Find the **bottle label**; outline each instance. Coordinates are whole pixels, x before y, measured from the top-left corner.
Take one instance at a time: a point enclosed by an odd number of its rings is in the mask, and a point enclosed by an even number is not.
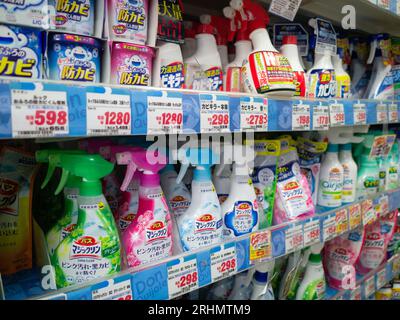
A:
[[[297,71],[292,73],[294,73],[294,82],[296,87],[295,96],[298,97],[305,97],[306,95],[306,79],[305,72],[303,71]]]
[[[160,83],[162,88],[170,88],[179,89],[184,87],[185,78],[184,77],[184,67],[183,63],[179,62],[174,62],[167,65],[163,65],[161,66],[160,75]]]
[[[349,166],[347,164],[343,164],[343,182],[342,199],[343,203],[350,203],[354,202],[355,198],[355,182],[352,178]]]
[[[340,207],[342,204],[343,177],[341,169],[337,168],[333,168],[329,171],[327,179],[320,179],[320,188],[321,188],[320,192],[321,198],[319,199],[320,203],[319,204],[326,207]]]
[[[181,195],[176,195],[176,196],[172,198],[169,202],[171,209],[174,213],[174,214],[179,216],[185,212],[189,207],[191,203],[192,202],[188,199]]]
[[[55,23],[57,27],[61,27],[67,24],[75,23],[79,24],[79,28],[83,28],[83,29],[81,34],[87,33],[87,25],[91,19],[90,16],[94,14],[93,9],[94,9],[91,5],[92,0],[75,0],[71,1],[57,1],[56,9],[57,13],[55,19]]]
[[[388,170],[388,180],[389,186],[388,184],[389,189],[394,189],[398,187],[398,168],[395,166],[390,166]]]
[[[250,54],[248,60],[249,71],[246,72],[247,68],[246,66],[242,67],[242,73],[244,77],[251,77],[251,79],[244,78],[244,82],[250,82],[250,86],[251,88],[255,87],[256,91],[260,94],[267,93],[273,91],[295,91],[294,80],[294,75],[288,59],[280,53],[275,52],[259,51]]]
[[[199,66],[195,65],[190,65],[186,64],[185,69],[185,75],[189,75],[187,80],[188,88],[195,90],[220,91],[224,90],[223,89],[223,72],[221,68],[217,67],[213,67],[203,71]]]
[[[250,233],[255,230],[255,227],[258,226],[258,205],[255,199],[254,202],[246,201],[239,201],[234,204],[233,210],[225,214],[224,221],[225,226],[223,235],[226,237],[238,237]]]
[[[360,257],[360,263],[364,268],[371,269],[376,269],[382,262],[385,256],[385,241],[383,235],[377,232],[368,232],[366,237]]]
[[[321,300],[325,298],[326,285],[324,279],[319,279],[310,283],[306,288],[303,294],[302,299],[303,300]]]
[[[363,185],[365,189],[367,195],[374,195],[378,192],[379,186],[379,180],[374,177],[366,177],[363,183]]]
[[[336,97],[336,82],[335,73],[333,69],[316,69],[311,71],[308,77],[308,82],[309,84],[307,88],[308,92],[308,98],[314,98],[327,99]]]
[[[225,91],[232,92],[244,92],[243,81],[240,67],[229,67],[226,72],[226,86]]]
[[[385,100],[390,100],[394,99],[394,84],[393,73],[390,71],[386,76],[381,84],[374,97],[374,99]]]
[[[337,86],[336,96],[337,98],[346,99],[349,97],[351,80],[349,76],[347,75],[338,75],[340,76],[336,76]]]

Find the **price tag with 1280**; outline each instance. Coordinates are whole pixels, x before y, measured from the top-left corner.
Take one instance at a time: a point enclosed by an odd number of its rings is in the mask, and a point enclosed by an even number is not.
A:
[[[183,115],[182,98],[178,97],[174,97],[160,96],[162,97],[148,95],[147,99],[148,103],[147,114],[147,134],[178,134],[182,132],[183,124]]]

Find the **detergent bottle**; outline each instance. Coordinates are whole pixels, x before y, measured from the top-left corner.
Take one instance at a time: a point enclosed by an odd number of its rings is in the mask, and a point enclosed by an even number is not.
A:
[[[236,35],[235,50],[235,56],[232,62],[227,65],[225,70],[224,85],[224,90],[230,92],[244,92],[243,82],[241,73],[241,69],[245,60],[247,59],[252,50],[252,44],[249,38],[247,30],[239,30]]]
[[[298,97],[306,97],[307,86],[306,75],[302,66],[299,54],[299,50],[297,46],[297,36],[283,36],[283,44],[281,48],[281,53],[288,58],[291,66],[294,73],[296,89],[295,96]]]
[[[274,260],[270,260],[272,261],[265,262],[255,267],[255,271],[254,276],[252,283],[252,291],[251,295],[250,300],[275,300],[273,290],[271,284],[272,276],[274,268],[275,262]]]
[[[253,168],[255,155],[254,148],[237,144],[224,144],[224,157],[234,164],[231,177],[231,183],[229,195],[225,202],[223,203],[221,208],[223,216],[223,236],[230,239],[244,235],[258,230],[259,222],[259,207],[252,180],[249,175]]]
[[[127,171],[120,190],[125,191],[128,187],[137,169],[141,172],[140,176],[139,199],[137,214],[134,220],[127,228],[122,236],[123,245],[127,256],[127,262],[130,267],[135,267],[146,264],[150,262],[162,259],[172,255],[173,246],[172,235],[172,223],[168,206],[164,195],[160,185],[160,178],[158,172],[165,167],[167,160],[166,156],[156,150],[139,148],[136,150],[116,154],[117,163],[121,165],[127,165]]]
[[[399,172],[398,174],[399,164],[398,143],[396,142],[393,146],[391,151],[388,156],[386,162],[386,171],[387,169],[386,178],[387,176],[385,190],[388,191],[396,189],[399,187]]]
[[[45,236],[49,255],[51,257],[57,247],[65,237],[69,235],[75,227],[78,219],[78,208],[77,199],[79,191],[80,178],[70,174],[67,180],[63,191],[64,197],[64,212],[62,218],[49,230]],[[59,158],[51,155],[70,154],[83,154],[86,152],[79,150],[49,150],[41,150],[36,152],[36,161],[39,163],[48,163],[48,169],[44,180],[40,189],[44,189],[49,182],[54,173],[56,167],[60,167]]]
[[[370,54],[367,63],[369,64],[373,64],[371,77],[364,96],[365,99],[374,99],[385,100],[394,98],[394,83],[393,76],[391,71],[392,67],[391,63],[392,63],[390,56],[388,58],[388,52],[390,52],[390,39],[388,34],[379,34],[372,37],[370,47]]]
[[[341,164],[343,168],[343,179],[342,200],[343,204],[348,204],[354,202],[356,199],[356,190],[358,167],[352,156],[352,143],[341,145],[341,149],[339,155],[339,159]]]
[[[252,10],[247,12],[255,19],[248,22],[248,32],[253,45],[253,50],[244,63],[242,69],[242,75],[246,92],[253,93],[283,96],[293,96],[296,90],[294,74],[288,58],[279,53],[274,47],[272,43],[266,27],[269,22],[269,17],[264,8],[254,2]]]
[[[326,284],[324,270],[322,263],[321,252],[323,248],[323,244],[319,244],[313,246],[310,248],[311,252],[309,256],[309,260],[305,272],[304,277],[297,292],[296,296],[296,300],[321,300],[325,298]]]
[[[364,144],[364,150],[360,158],[360,162],[357,180],[357,198],[361,200],[367,197],[373,197],[377,195],[379,190],[379,171],[378,162],[376,159],[370,158],[370,148],[372,144],[374,138],[373,134],[366,137]]]
[[[177,223],[182,243],[183,250],[188,251],[220,243],[222,239],[222,221],[221,208],[215,188],[212,182],[211,170],[211,166],[219,162],[219,157],[210,148],[189,147],[184,146],[178,150],[178,159],[181,163],[181,169],[177,178],[177,183],[180,184],[184,176],[189,165],[195,166],[192,184],[192,201],[186,213],[177,218]]]
[[[236,275],[234,282],[234,286],[228,298],[228,300],[238,301],[241,300],[249,300],[251,292],[251,288],[250,286],[255,270],[254,268],[248,271],[245,271]]]
[[[195,37],[196,33],[196,30],[194,26],[194,22],[188,21],[184,21],[184,29],[185,27],[184,34],[184,44],[181,46],[183,59],[186,60],[186,59],[194,54],[196,50],[196,41]]]
[[[113,169],[113,164],[105,160],[99,155],[84,155],[61,154],[57,155],[50,155],[50,162],[59,163],[63,171],[59,185],[56,191],[56,195],[64,188],[70,174],[80,178],[79,193],[77,200],[78,208],[78,220],[75,228],[57,247],[52,258],[52,263],[55,268],[57,288],[60,288],[108,276],[119,272],[121,268],[121,249],[118,231],[109,206],[102,192],[101,178],[111,173]],[[57,161],[51,157],[60,157]],[[80,268],[89,272],[81,272]]]
[[[194,54],[184,60],[185,66],[186,87],[189,89],[199,90],[220,91],[223,89],[223,75],[222,64],[215,37],[215,28],[209,24],[200,24],[198,27],[196,37],[196,50]]]
[[[333,64],[335,71],[337,87],[336,92],[336,98],[345,99],[349,98],[350,91],[351,79],[349,75],[345,70],[343,66],[343,60],[344,52],[342,48],[338,48],[338,54],[333,56],[332,58]]]

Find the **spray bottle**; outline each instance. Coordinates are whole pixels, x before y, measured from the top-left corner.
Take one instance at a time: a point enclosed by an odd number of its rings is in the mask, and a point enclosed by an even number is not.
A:
[[[343,49],[344,48],[338,48],[338,54],[333,56],[332,58],[333,64],[335,70],[337,86],[336,95],[336,97],[342,99],[346,99],[349,97],[350,91],[351,79],[349,75],[345,70],[343,66],[343,60],[345,53]]]
[[[80,178],[70,174],[63,190],[64,196],[64,212],[63,216],[48,232],[45,236],[47,245],[48,252],[50,257],[53,255],[55,250],[62,240],[72,232],[76,226],[78,218],[78,210],[77,199],[79,191]],[[54,173],[56,167],[60,167],[60,164],[55,162],[59,160],[59,157],[54,157],[54,155],[69,154],[84,154],[84,151],[78,150],[41,150],[36,152],[36,161],[39,163],[48,163],[48,169],[44,180],[41,186],[42,191],[46,187]],[[51,158],[52,162],[49,162]]]
[[[211,166],[219,162],[219,157],[209,148],[186,147],[184,146],[178,150],[178,159],[181,163],[181,169],[177,178],[177,183],[180,184],[189,166],[191,165],[195,166],[191,190],[193,195],[191,204],[185,213],[177,219],[177,223],[184,251],[194,250],[202,247],[214,245],[221,242],[222,238],[222,223],[221,208],[215,188],[212,182],[211,170]]]
[[[255,267],[255,272],[254,277],[252,283],[252,292],[250,300],[274,300],[274,293],[271,284],[272,276],[274,268],[275,262],[274,260],[265,262]]]
[[[357,50],[360,45],[360,40],[357,38],[351,38],[350,41],[350,50],[351,58],[350,73],[352,81],[351,84],[351,98],[357,99],[361,99],[365,94],[371,74],[371,70],[367,69],[365,62],[361,58],[358,53],[359,50]]]
[[[235,277],[234,286],[228,298],[228,300],[239,301],[244,300],[248,300],[250,299],[251,289],[250,285],[255,271],[254,267],[253,269],[240,273]]]
[[[242,75],[246,92],[262,94],[291,96],[295,93],[296,87],[294,81],[294,76],[293,71],[288,59],[277,51],[274,47],[272,43],[266,27],[269,22],[269,16],[262,6],[253,3],[252,11],[248,10],[248,15],[255,18],[248,23],[248,32],[253,45],[253,50],[243,65],[242,70]]]
[[[399,147],[397,142],[395,142],[389,155],[386,160],[386,166],[387,172],[386,177],[387,177],[385,189],[387,191],[393,190],[398,188],[399,184],[399,175],[398,171],[399,165],[399,155],[398,153]]]
[[[137,169],[141,172],[140,178],[139,195],[139,201],[137,214],[134,220],[127,228],[122,236],[123,243],[127,257],[129,267],[135,267],[171,256],[172,252],[172,223],[168,206],[160,185],[160,179],[158,172],[165,167],[167,160],[166,156],[160,152],[139,148],[134,151],[119,153],[116,156],[118,165],[127,165],[127,169],[125,177],[121,187],[121,191],[126,191]]]
[[[219,200],[221,205],[225,202],[229,195],[230,189],[230,185],[232,173],[232,169],[230,165],[218,164],[217,164],[214,169],[213,176],[213,181]]]
[[[63,171],[60,183],[56,191],[56,195],[63,189],[67,182],[70,174],[80,178],[78,203],[78,219],[76,227],[73,232],[64,239],[57,248],[52,258],[52,262],[56,272],[56,283],[59,288],[80,283],[114,274],[120,271],[121,263],[120,242],[116,225],[109,206],[102,192],[101,178],[111,173],[114,167],[112,163],[108,162],[98,155],[80,155],[62,154],[50,156],[50,162],[59,164]],[[89,270],[86,274],[82,272],[78,272],[74,266],[79,266],[84,270]],[[59,160],[51,159],[58,156]]]
[[[184,39],[184,43],[181,48],[182,48],[182,55],[184,60],[191,56],[195,53],[196,49],[196,42],[195,37],[196,33],[196,29],[194,25],[196,23],[189,21],[184,21],[185,35]]]

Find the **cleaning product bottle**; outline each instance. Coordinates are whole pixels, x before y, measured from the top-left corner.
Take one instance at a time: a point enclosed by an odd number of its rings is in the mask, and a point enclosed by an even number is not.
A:
[[[241,300],[249,300],[251,292],[250,293],[251,288],[250,286],[255,270],[254,268],[249,271],[245,271],[240,273],[235,277],[234,286],[228,298],[228,300],[238,301]]]
[[[351,69],[352,73],[351,80],[352,78],[351,87],[351,93],[350,97],[354,99],[359,99],[363,98],[367,89],[369,80],[371,75],[371,70],[367,69],[365,65],[359,58],[356,51],[352,51],[352,56]]]
[[[352,156],[352,143],[342,145],[339,155],[339,160],[343,168],[343,179],[342,200],[343,204],[348,204],[354,202],[356,199],[356,187],[358,168]]]
[[[342,197],[344,176],[344,172],[343,167],[338,157],[339,145],[330,143],[326,154],[321,166],[321,171],[319,183],[318,200],[318,205],[327,208],[336,208],[342,206]]]
[[[59,161],[53,163],[59,163],[63,171],[60,184],[56,191],[57,195],[62,190],[68,180],[70,174],[81,178],[79,187],[78,206],[78,220],[75,229],[59,244],[52,257],[52,263],[55,268],[57,288],[60,288],[115,274],[121,270],[121,249],[118,231],[109,206],[102,192],[101,178],[111,173],[113,169],[113,164],[106,161],[99,155],[79,155],[63,154],[50,156],[50,162],[52,157],[59,157]]]
[[[373,197],[378,194],[379,184],[379,170],[377,162],[375,159],[370,159],[369,154],[363,154],[361,157],[360,168],[358,172],[357,183],[357,198],[362,199],[368,197]]]
[[[386,100],[394,98],[394,84],[393,76],[391,71],[392,67],[390,57],[388,58],[386,53],[389,51],[390,53],[390,48],[385,48],[385,43],[389,41],[389,34],[378,34],[371,39],[371,43],[370,54],[367,63],[369,64],[373,64],[372,71],[372,75],[370,79],[369,83],[364,96],[365,99],[373,99]]]
[[[307,265],[304,277],[297,292],[296,300],[320,300],[324,299],[325,295],[326,288],[326,284],[324,272],[321,255],[320,253],[323,247],[323,244],[319,244],[311,247],[311,252],[309,257],[309,261]]]
[[[286,96],[293,96],[296,90],[294,75],[292,68],[288,59],[277,51],[274,47],[269,36],[266,26],[269,22],[269,17],[262,5],[258,7],[257,11],[249,11],[251,15],[255,18],[248,23],[248,32],[253,45],[253,50],[243,65],[242,70],[242,75],[246,92],[251,93]],[[257,7],[255,3],[253,7]]]
[[[306,87],[307,83],[306,79],[306,75],[302,66],[299,55],[299,50],[297,46],[297,36],[283,36],[283,44],[280,50],[283,55],[287,57],[294,73],[296,89],[295,96],[298,97],[305,97],[307,89]]]
[[[223,217],[223,234],[224,238],[235,238],[258,230],[259,222],[259,207],[252,180],[249,175],[252,168],[255,155],[254,149],[249,146],[245,146],[237,144],[224,144],[225,159],[229,159],[233,164],[231,180],[231,186],[228,198],[222,205],[221,209]]]
[[[194,54],[196,50],[196,38],[195,40],[196,33],[196,29],[194,25],[196,23],[189,21],[184,21],[184,44],[181,46],[183,59],[186,60],[186,59]]]
[[[185,80],[184,75],[184,67],[182,53],[179,44],[170,42],[158,41],[157,44],[157,53],[155,58],[153,61],[153,66],[152,85],[155,87],[165,88],[180,89],[184,87]]]
[[[399,173],[398,175],[399,164],[398,143],[396,142],[393,146],[391,151],[385,162],[386,162],[386,170],[387,168],[386,177],[387,177],[386,181],[385,190],[388,191],[396,189],[399,187]]]
[[[235,56],[232,62],[227,65],[225,70],[224,85],[224,90],[230,92],[244,92],[243,79],[242,80],[241,69],[244,62],[248,57],[252,50],[252,44],[249,38],[248,34],[246,30],[239,30],[236,35],[235,50]]]
[[[139,195],[139,201],[137,214],[134,220],[127,228],[122,236],[123,243],[127,257],[127,262],[130,267],[135,267],[171,256],[173,247],[172,234],[172,223],[168,206],[160,185],[160,179],[158,172],[165,167],[167,160],[166,156],[156,150],[147,150],[140,148],[136,150],[116,154],[117,163],[121,165],[127,165],[127,171],[120,190],[125,191],[129,185],[137,169],[141,172],[140,178]]]
[[[221,91],[223,88],[223,72],[221,59],[218,50],[216,40],[214,36],[215,30],[210,24],[200,24],[197,31],[196,38],[196,50],[194,54],[184,60],[185,66],[186,87],[189,89],[216,91]]]
[[[338,54],[333,56],[332,58],[333,64],[335,71],[337,87],[336,92],[336,97],[342,99],[346,99],[349,97],[350,91],[351,79],[349,75],[345,70],[343,66],[343,58],[344,52],[342,48],[338,48]]]
[[[279,292],[279,300],[286,300],[289,294],[293,280],[301,261],[302,255],[301,251],[297,251],[289,255],[289,257],[285,272],[280,283]]]
[[[183,252],[181,241],[181,236],[179,232],[178,224],[177,220],[187,211],[190,206],[191,202],[191,195],[189,191],[183,182],[177,184],[177,172],[172,164],[168,164],[165,168],[160,171],[160,178],[162,190],[164,191],[172,216],[171,217],[173,224],[173,243],[174,247],[173,249],[174,255]]]
[[[218,162],[219,158],[210,148],[190,148],[183,147],[178,150],[178,159],[181,163],[181,169],[177,178],[177,183],[180,184],[190,164],[195,166],[192,184],[192,201],[186,213],[177,218],[177,223],[184,251],[188,251],[220,243],[222,239],[222,221],[221,208],[215,188],[212,182],[211,170],[211,166]]]
[[[250,300],[274,300],[274,293],[271,285],[272,275],[274,269],[275,261],[271,260],[272,261],[265,262],[255,267],[255,272],[254,277],[252,283],[252,291],[251,295]]]
[[[218,164],[217,164],[214,169],[213,176],[213,181],[219,200],[221,205],[225,202],[229,195],[230,190],[230,186],[232,173],[232,169],[230,165]]]

